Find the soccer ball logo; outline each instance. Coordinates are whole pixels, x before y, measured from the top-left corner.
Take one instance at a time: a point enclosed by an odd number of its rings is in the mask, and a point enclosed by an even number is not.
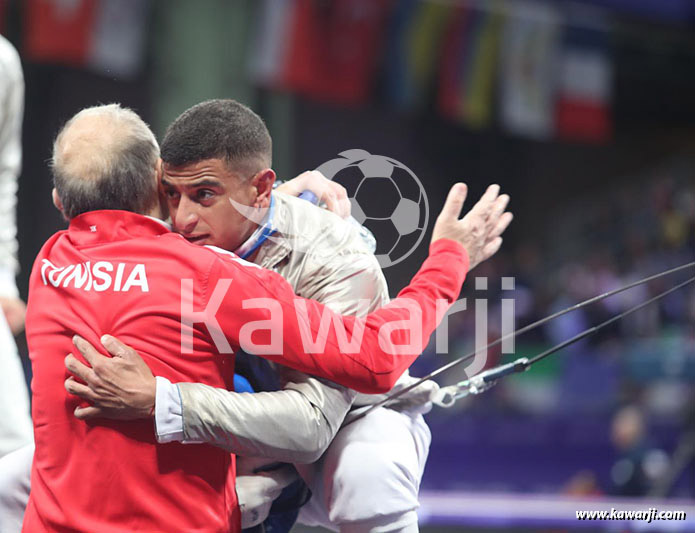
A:
[[[354,149],[341,152],[338,158],[323,163],[317,169],[327,177],[338,182],[346,188],[352,205],[352,216],[374,234],[377,243],[376,256],[382,269],[394,265],[405,259],[415,250],[422,240],[429,218],[429,206],[425,190],[421,182],[409,168],[392,158],[371,154],[365,150]]]

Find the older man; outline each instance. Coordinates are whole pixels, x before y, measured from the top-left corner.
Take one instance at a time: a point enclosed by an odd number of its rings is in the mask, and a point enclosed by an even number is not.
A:
[[[418,491],[431,436],[421,414],[433,384],[418,395],[420,400],[394,409],[377,409],[345,430],[340,427],[357,394],[345,388],[342,395],[328,394],[335,389],[317,379],[280,368],[276,377],[267,367],[258,381],[285,386],[283,391],[251,397],[189,384],[175,387],[160,379],[156,393],[160,440],[207,441],[238,453],[256,456],[253,461],[241,459],[239,465],[246,475],[268,461],[310,462],[324,455],[317,465],[298,467],[313,492],[313,499],[303,511],[303,522],[350,531],[404,531],[417,529]],[[299,294],[319,300],[339,312],[349,314],[367,313],[388,301],[387,286],[375,257],[366,249],[354,227],[327,212],[284,194],[270,193],[275,176],[271,168],[271,139],[261,119],[246,107],[232,100],[215,100],[198,104],[181,115],[169,128],[162,145],[163,172],[162,183],[175,229],[193,243],[221,246],[283,275]],[[273,499],[292,478],[285,469],[240,477],[237,490],[242,508],[242,525],[251,527],[265,518]],[[496,239],[512,218],[503,212],[509,197],[497,197],[498,188],[492,186],[475,212],[492,228],[492,239]],[[141,394],[155,399],[155,393],[145,372]],[[495,252],[499,241],[474,258],[472,266]],[[263,216],[245,207],[260,201],[267,210]],[[131,376],[122,376],[134,390],[138,388]],[[246,148],[251,138],[259,139],[253,151]],[[400,384],[408,384],[412,378],[404,377]],[[85,397],[99,401],[93,392]],[[370,401],[361,397],[362,406]]]
[[[222,449],[177,445],[155,446],[150,421],[89,425],[71,416],[79,402],[66,396],[63,386],[62,354],[70,350],[72,330],[94,343],[106,332],[115,333],[134,346],[158,375],[173,381],[195,381],[225,388],[233,370],[232,351],[240,346],[301,371],[314,373],[355,389],[373,392],[387,390],[416,356],[412,348],[414,332],[388,327],[411,316],[412,301],[418,305],[423,334],[414,345],[420,349],[436,326],[436,300],[454,301],[468,266],[468,254],[475,258],[500,244],[487,223],[471,239],[469,219],[457,220],[463,198],[462,185],[454,188],[435,227],[430,257],[400,299],[360,320],[336,316],[316,302],[302,300],[299,306],[289,285],[276,274],[207,248],[192,246],[156,220],[161,214],[156,191],[157,145],[147,126],[133,113],[114,105],[85,110],[72,119],[60,133],[54,148],[54,202],[70,221],[70,228],[53,236],[42,248],[31,275],[27,333],[34,371],[33,404],[36,449],[32,471],[32,491],[24,523],[25,531],[83,530],[104,532],[130,530],[167,531],[225,531],[238,529],[233,480],[233,462]],[[319,331],[327,338],[321,357],[305,353],[305,335],[315,338]],[[340,354],[341,337],[350,338],[359,329],[363,340],[354,353]],[[321,331],[321,316],[343,326]],[[411,340],[408,353],[393,348]],[[268,329],[269,317],[277,321],[278,329]],[[265,343],[252,339],[258,332]]]

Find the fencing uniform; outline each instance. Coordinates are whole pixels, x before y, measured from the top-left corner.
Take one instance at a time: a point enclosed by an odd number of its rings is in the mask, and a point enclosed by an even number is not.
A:
[[[15,275],[17,270],[16,205],[17,182],[21,165],[21,132],[24,97],[24,83],[20,59],[15,49],[4,37],[0,36],[0,297],[18,298],[19,294],[15,282]],[[32,437],[32,429],[29,411],[29,399],[24,374],[15,342],[4,315],[0,311],[0,408],[2,412],[0,419],[0,457],[30,442]]]

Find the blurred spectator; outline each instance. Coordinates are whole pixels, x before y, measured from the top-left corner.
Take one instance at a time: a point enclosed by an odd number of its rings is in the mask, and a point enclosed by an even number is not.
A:
[[[15,281],[17,266],[16,218],[15,214],[17,182],[21,164],[21,131],[24,96],[24,83],[19,56],[14,48],[4,37],[0,36],[0,305],[3,311],[0,315],[0,457],[32,441],[32,426],[29,411],[29,402],[25,379],[13,335],[20,333],[24,329],[25,304],[19,297]]]
[[[618,454],[618,458],[611,469],[612,493],[621,496],[643,496],[647,494],[653,481],[664,473],[668,466],[668,458],[663,451],[651,448],[645,436],[645,420],[640,410],[634,406],[627,406],[618,411],[613,419],[611,430],[611,439]]]
[[[602,494],[594,472],[587,470],[583,470],[576,473],[568,482],[562,492],[568,495],[584,497],[589,496],[599,496]]]

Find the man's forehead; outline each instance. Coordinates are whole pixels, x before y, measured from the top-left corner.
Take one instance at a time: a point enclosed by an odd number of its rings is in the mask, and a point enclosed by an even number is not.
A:
[[[221,180],[210,177],[203,176],[198,178],[193,178],[189,179],[183,178],[170,178],[165,175],[161,179],[161,185],[165,187],[182,188],[214,187],[218,187],[224,185]]]
[[[234,172],[231,171],[223,160],[217,159],[209,159],[197,162],[174,166],[163,162],[162,167],[163,171],[162,184],[167,185],[175,185],[196,186],[202,184],[220,184],[225,181],[235,179]]]
[[[225,162],[220,159],[208,159],[179,165],[173,165],[163,160],[162,167],[166,175],[176,178],[181,178],[194,177],[202,175],[215,175],[230,172]]]

